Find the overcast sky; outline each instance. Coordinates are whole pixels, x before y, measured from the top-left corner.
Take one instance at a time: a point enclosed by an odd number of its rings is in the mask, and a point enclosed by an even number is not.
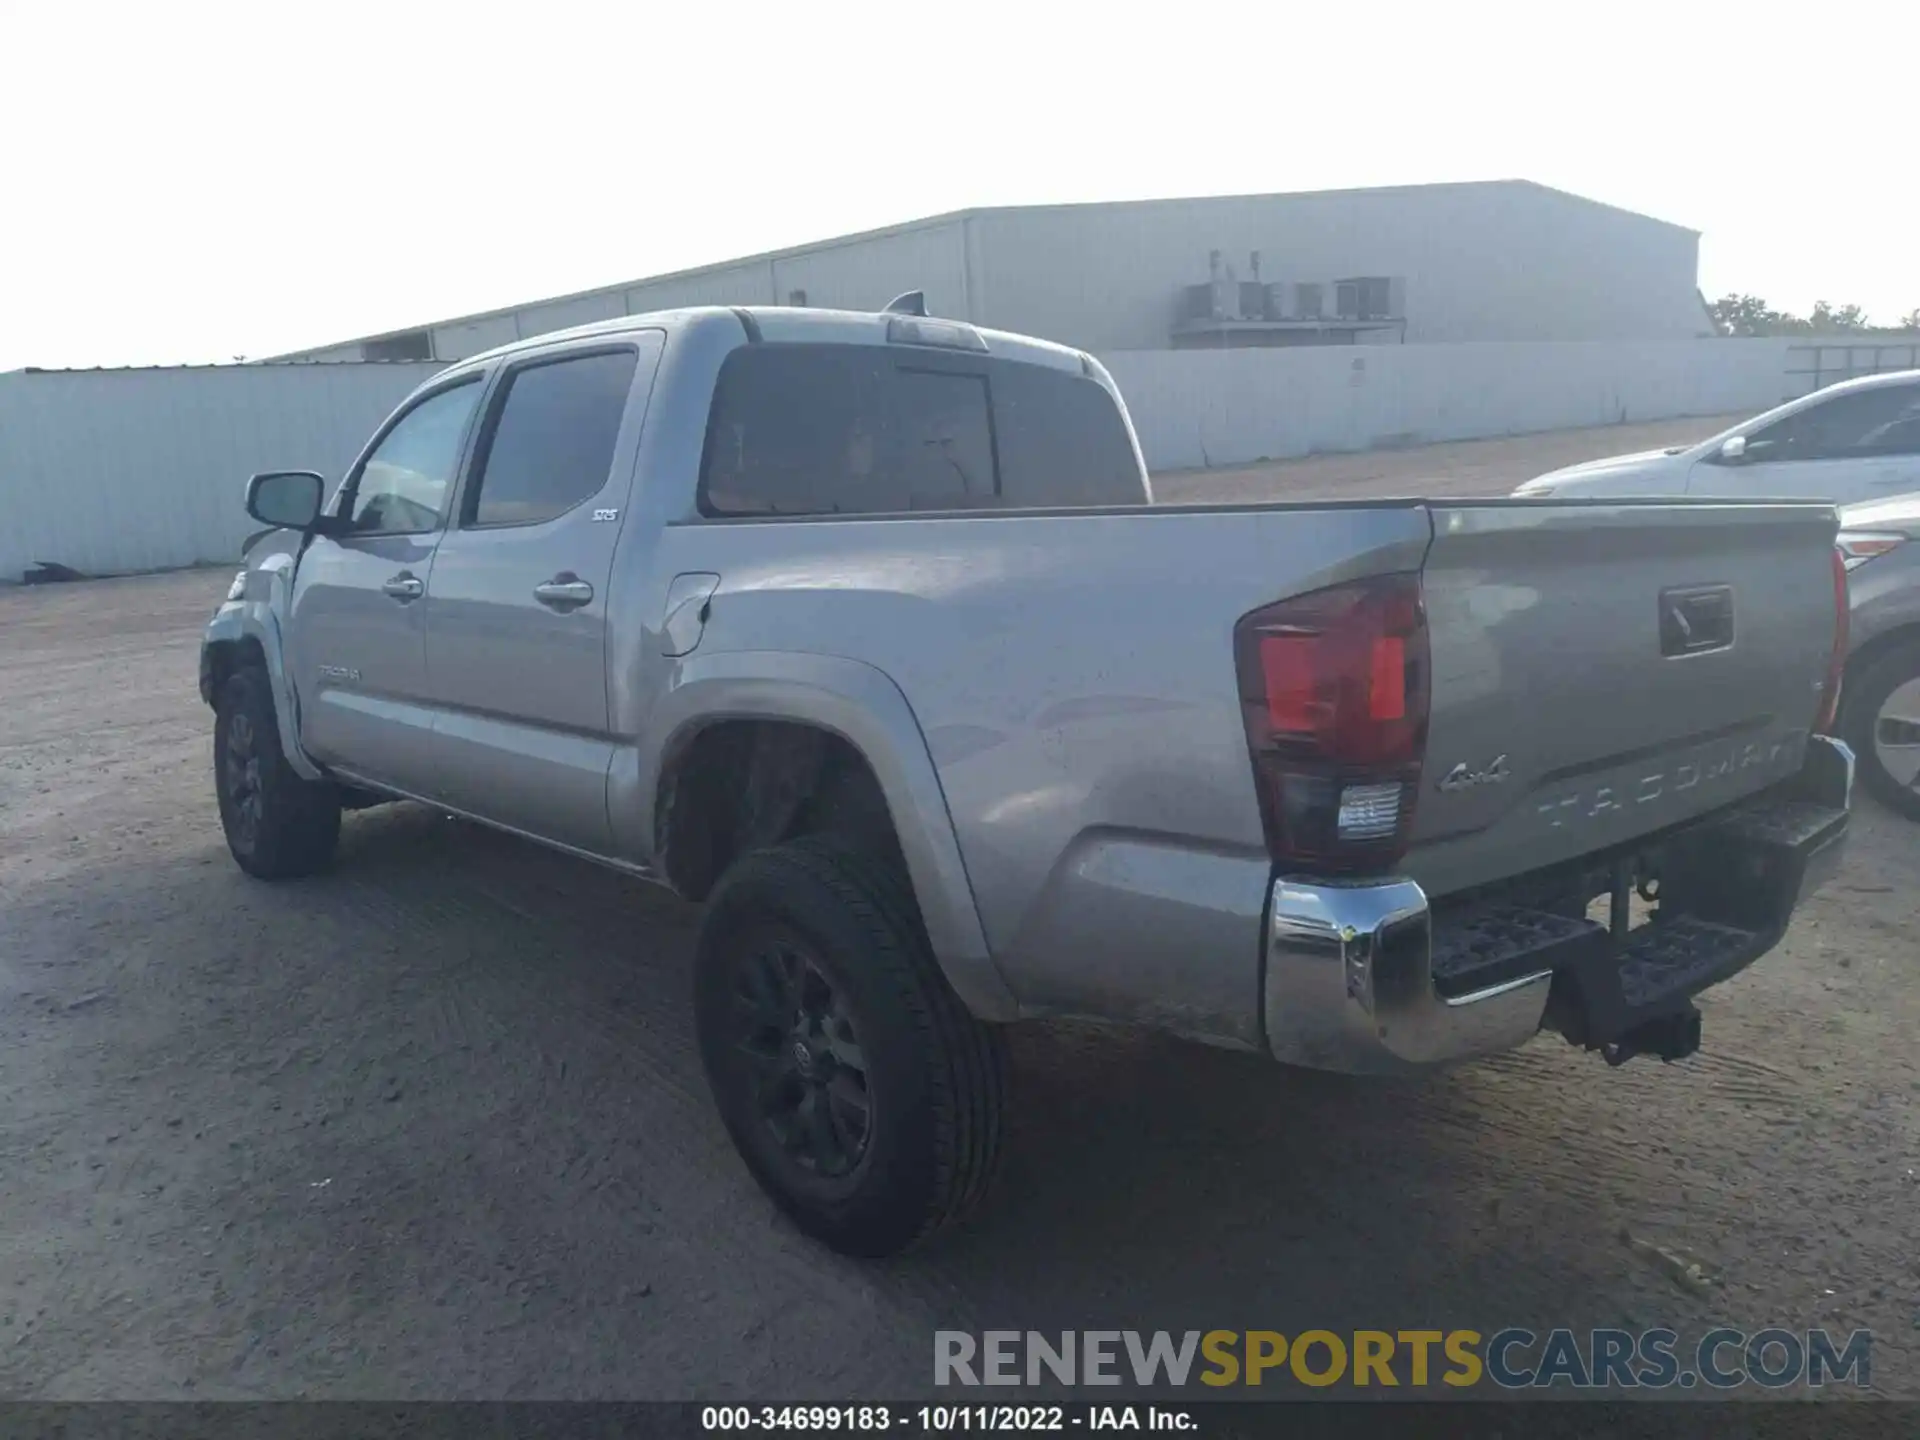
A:
[[[1887,322],[1920,305],[1920,204],[1912,126],[1920,4],[1802,4],[1266,4],[840,3],[424,3],[0,0],[0,367],[195,362],[272,353],[614,282],[971,205],[1097,200],[1522,177],[1701,229],[1704,291],[1753,291],[1788,309],[1854,301]]]

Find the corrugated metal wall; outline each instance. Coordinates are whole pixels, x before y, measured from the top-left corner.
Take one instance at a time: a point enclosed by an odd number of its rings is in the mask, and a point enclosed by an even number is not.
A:
[[[1708,329],[1696,286],[1698,236],[1690,230],[1527,182],[1501,181],[1424,187],[993,209],[926,221],[422,327],[435,358],[450,362],[510,341],[609,316],[697,304],[786,304],[800,290],[810,305],[872,309],[906,290],[923,289],[933,313],[1041,337],[1098,352],[1170,347],[1184,287],[1207,282],[1212,250],[1243,280],[1252,279],[1250,255],[1259,252],[1261,279],[1328,284],[1348,276],[1384,276],[1405,280],[1406,342],[1689,339]],[[302,358],[359,357],[356,342],[301,354]]]
[[[972,315],[962,221],[918,227],[843,243],[829,243],[801,253],[748,262],[522,307],[510,313],[451,322],[431,327],[432,352],[443,362],[458,360],[512,341],[602,319],[693,305],[787,305],[798,291],[810,306],[875,310],[906,290],[924,289],[932,313],[964,319]]]
[[[89,574],[121,573],[235,559],[242,540],[256,527],[241,509],[245,479],[256,471],[277,468],[313,469],[337,479],[374,429],[406,393],[441,367],[435,364],[317,364],[11,373],[0,374],[0,583],[15,583],[34,561],[58,562]]]
[[[1697,235],[1678,227],[1535,186],[1496,182],[1479,185],[1004,210],[982,214],[974,221],[981,260],[975,279],[975,321],[1097,352],[1169,348],[1182,288],[1209,280],[1209,252],[1217,249],[1239,280],[1251,279],[1251,253],[1258,251],[1263,281],[1328,282],[1371,274],[1405,279],[1406,342],[1690,339],[1708,328],[1697,292]]]

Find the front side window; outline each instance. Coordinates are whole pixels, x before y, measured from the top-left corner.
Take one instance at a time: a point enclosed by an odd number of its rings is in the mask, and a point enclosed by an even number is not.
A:
[[[528,525],[554,519],[602,491],[608,480],[616,441],[637,364],[635,351],[627,350],[576,356],[527,366],[512,374],[496,407],[490,434],[482,440],[474,491],[466,507],[467,523],[475,526]]]
[[[1851,393],[1808,407],[1750,435],[1747,449],[1754,458],[1772,461],[1856,458],[1889,453],[1913,453],[1920,445],[1920,386],[1882,386]]]
[[[422,399],[385,433],[363,466],[353,493],[349,514],[355,534],[405,534],[431,532],[443,523],[466,429],[482,390],[478,376]]]

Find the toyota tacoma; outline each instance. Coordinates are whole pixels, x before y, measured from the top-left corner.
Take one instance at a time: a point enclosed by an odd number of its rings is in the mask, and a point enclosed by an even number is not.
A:
[[[346,809],[416,799],[704,900],[691,1016],[718,1111],[753,1177],[805,1231],[848,1253],[891,1254],[968,1211],[985,1189],[1002,1141],[1004,1027],[1041,1016],[1143,1025],[1294,1064],[1373,1074],[1417,1071],[1517,1047],[1544,1029],[1613,1061],[1689,1055],[1701,1039],[1693,997],[1766,953],[1842,852],[1853,756],[1829,735],[1845,648],[1845,584],[1830,506],[1683,501],[1429,500],[1156,507],[1124,404],[1103,366],[1079,351],[928,316],[907,296],[883,313],[707,308],[631,317],[529,340],[454,364],[403,402],[336,486],[300,470],[254,476],[246,500],[261,532],[205,634],[199,686],[214,715],[216,795],[231,855],[249,875],[280,880],[330,864]]]

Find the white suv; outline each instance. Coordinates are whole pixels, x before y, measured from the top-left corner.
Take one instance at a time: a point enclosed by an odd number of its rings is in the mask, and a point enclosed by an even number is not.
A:
[[[1531,480],[1513,492],[1520,496],[1596,497],[1684,495],[1731,499],[1804,498],[1842,504],[1920,490],[1920,371],[1903,371],[1844,381],[1783,405],[1696,445],[1607,458],[1571,466]]]

